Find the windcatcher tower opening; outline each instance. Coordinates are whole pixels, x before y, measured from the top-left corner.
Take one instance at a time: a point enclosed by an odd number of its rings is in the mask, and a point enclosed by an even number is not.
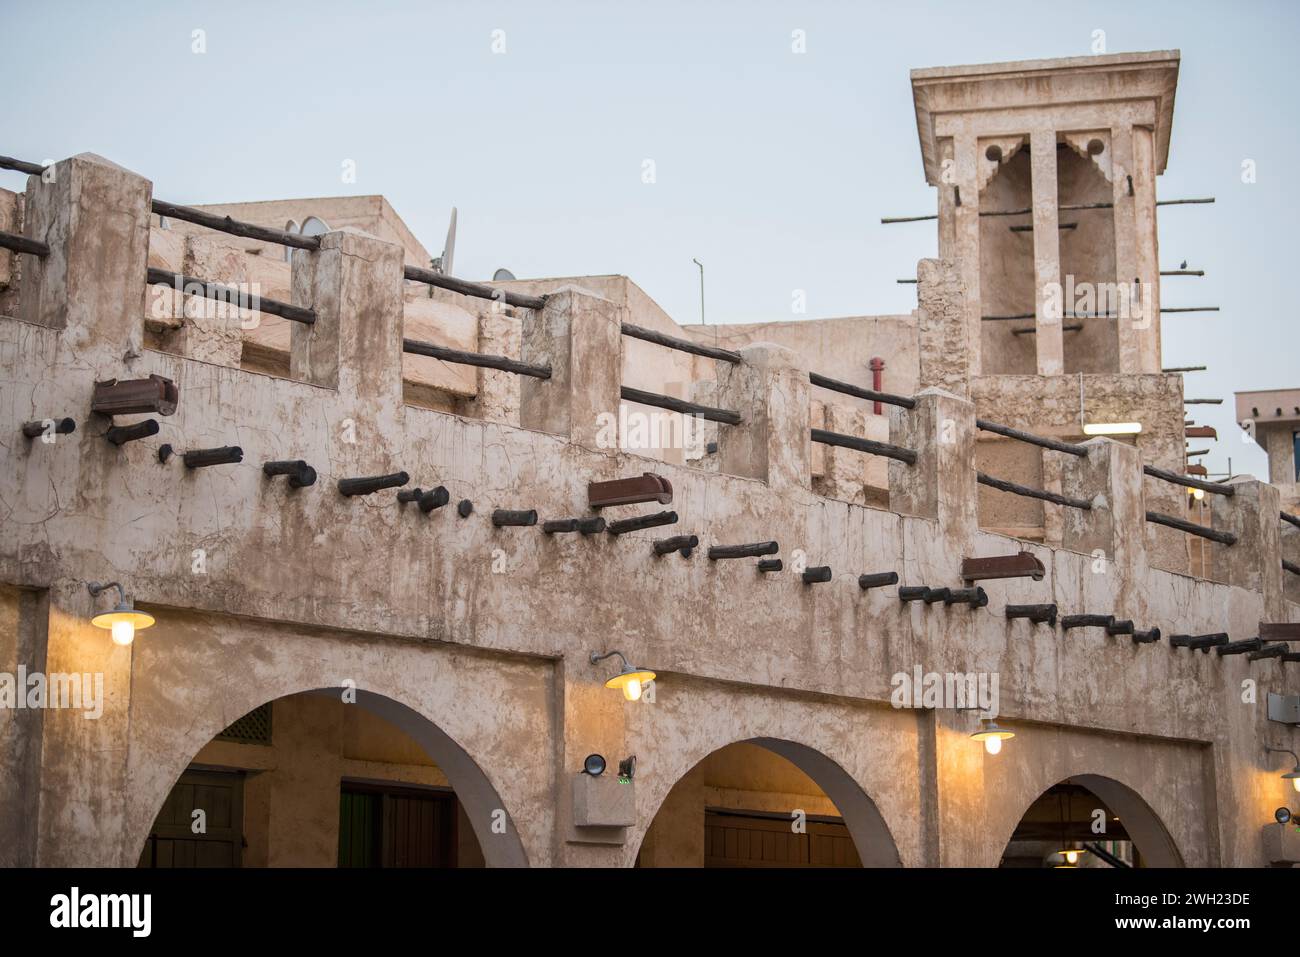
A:
[[[1160,372],[1159,278],[1155,178],[1166,168],[1180,53],[1164,51],[913,70],[911,76],[925,176],[938,190],[939,256],[958,262],[966,288],[965,306],[971,349],[971,375],[1151,373]]]

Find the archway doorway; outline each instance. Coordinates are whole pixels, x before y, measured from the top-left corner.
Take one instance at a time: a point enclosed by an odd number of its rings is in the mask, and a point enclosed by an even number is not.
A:
[[[811,748],[784,739],[754,738],[724,746],[710,753],[675,783],[657,811],[638,851],[637,867],[718,867],[755,868],[900,866],[896,846],[873,802],[838,764]]]
[[[295,693],[261,705],[223,729],[193,756],[162,804],[137,861],[141,867],[331,866],[348,867],[475,867],[526,863],[496,793],[470,756],[428,719],[393,699],[351,688]]]
[[[1079,867],[1119,868],[1183,866],[1181,858],[1166,828],[1140,794],[1115,780],[1101,775],[1086,774],[1069,777],[1047,789],[1026,809],[1004,849],[999,866],[1008,868]]]

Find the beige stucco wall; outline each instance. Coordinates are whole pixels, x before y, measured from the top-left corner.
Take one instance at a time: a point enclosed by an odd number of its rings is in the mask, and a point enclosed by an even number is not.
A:
[[[889,438],[918,449],[918,466],[890,468],[890,511],[828,499],[811,490],[807,361],[782,345],[746,345],[743,364],[719,373],[719,399],[742,407],[745,422],[721,432],[718,466],[706,469],[599,447],[589,440],[596,411],[614,409],[629,352],[614,323],[628,302],[557,289],[539,317],[522,315],[524,354],[554,357],[555,379],[526,385],[518,426],[420,408],[402,402],[400,249],[355,233],[331,233],[320,252],[295,258],[292,296],[319,309],[318,326],[290,343],[295,365],[314,381],[296,381],[139,347],[145,272],[148,183],[90,156],[61,163],[58,187],[32,183],[30,228],[66,222],[64,245],[26,279],[20,318],[0,318],[0,406],[12,424],[52,414],[76,416],[79,431],[52,444],[26,442],[13,428],[0,437],[0,497],[8,509],[0,552],[0,582],[40,600],[10,598],[0,666],[104,672],[109,698],[101,720],[50,710],[35,729],[4,713],[6,750],[39,734],[44,761],[36,768],[9,749],[23,782],[0,795],[39,813],[0,816],[35,843],[0,844],[15,862],[131,864],[174,778],[224,725],[265,701],[352,681],[431,754],[463,800],[488,864],[629,865],[657,809],[680,778],[721,746],[757,738],[790,749],[844,815],[866,860],[907,864],[996,864],[1014,815],[1059,776],[1113,774],[1156,810],[1186,863],[1261,864],[1258,829],[1284,795],[1277,773],[1264,767],[1262,742],[1287,740],[1239,691],[1246,677],[1280,690],[1294,682],[1282,665],[1136,645],[1095,631],[1067,634],[1003,618],[1006,603],[1057,601],[1064,612],[1109,612],[1169,631],[1252,633],[1261,619],[1298,615],[1260,568],[1277,568],[1276,541],[1232,555],[1220,584],[1158,570],[1142,533],[1115,525],[1113,562],[1099,573],[1091,553],[1031,545],[976,529],[974,405],[959,396],[922,391],[917,411],[890,410]],[[544,519],[586,514],[586,483],[650,470],[672,481],[676,526],[616,537],[543,536],[537,528],[493,528],[492,508],[536,508]],[[923,669],[1001,674],[1001,717],[1022,731],[997,759],[970,742],[972,715],[890,708],[891,675]],[[1048,568],[1044,581],[987,582],[988,609],[901,604],[893,590],[859,591],[858,573],[897,569],[904,584],[959,585],[962,557],[1011,553],[1030,546]],[[155,373],[176,381],[182,401],[156,438],[114,448],[88,406],[94,380]],[[589,752],[638,755],[634,826],[596,834],[573,825],[570,779]],[[833,582],[808,587],[792,571],[763,577],[748,563],[653,557],[651,539],[694,532],[704,545],[773,540],[835,570]],[[391,491],[360,499],[337,494],[338,478],[399,470],[475,503],[471,517],[399,506]],[[88,580],[118,580],[159,622],[122,649],[89,624]],[[610,667],[589,665],[588,654],[614,647],[661,674],[653,702],[629,703],[602,686]],[[239,443],[244,464],[190,471],[155,454],[162,439],[182,449]],[[297,492],[260,474],[261,461],[302,457],[318,469],[320,482]],[[1099,494],[1129,515],[1144,493],[1135,458]],[[1248,524],[1277,502],[1244,485],[1226,518]]]

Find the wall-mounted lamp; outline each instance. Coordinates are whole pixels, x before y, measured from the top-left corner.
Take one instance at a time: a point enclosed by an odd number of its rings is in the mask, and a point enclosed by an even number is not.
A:
[[[1300,761],[1295,752],[1287,749],[1282,749],[1266,747],[1266,752],[1288,754],[1296,763],[1292,771],[1285,773],[1281,775],[1282,779],[1290,781],[1297,792],[1300,792]]]
[[[1121,423],[1092,423],[1083,425],[1083,434],[1091,436],[1126,435],[1139,434],[1143,430],[1140,422],[1123,422]]]
[[[619,673],[605,682],[605,687],[621,690],[628,701],[637,701],[641,696],[644,682],[654,681],[656,675],[652,670],[631,666],[621,651],[613,650],[604,654],[591,653],[590,661],[593,665],[617,654],[623,665]]]
[[[630,783],[634,777],[635,773],[637,760],[635,754],[624,759],[619,762],[618,779],[621,783]]]
[[[119,602],[111,611],[99,613],[91,619],[91,623],[97,627],[110,630],[113,642],[121,646],[129,646],[133,641],[136,630],[151,627],[155,622],[154,616],[134,609],[132,602],[128,600],[120,583],[114,582],[103,584],[96,582],[88,582],[87,587],[93,597],[108,589],[115,588],[119,591]]]
[[[1003,741],[1016,737],[1014,732],[998,726],[995,719],[987,718],[981,720],[981,728],[969,736],[974,740],[983,742],[987,753],[992,756],[1000,753]]]

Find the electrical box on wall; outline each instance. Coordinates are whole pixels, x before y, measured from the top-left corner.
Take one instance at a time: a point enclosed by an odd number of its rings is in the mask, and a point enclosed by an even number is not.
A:
[[[574,824],[578,827],[629,827],[635,822],[634,784],[630,781],[621,781],[615,776],[596,776],[591,774],[581,773],[574,777],[573,792]]]
[[[1278,694],[1270,692],[1267,698],[1267,707],[1268,717],[1271,721],[1300,726],[1300,695],[1290,695]]]
[[[1266,825],[1263,829],[1264,857],[1271,866],[1288,865],[1300,865],[1300,826],[1294,820],[1285,824],[1277,823]]]

